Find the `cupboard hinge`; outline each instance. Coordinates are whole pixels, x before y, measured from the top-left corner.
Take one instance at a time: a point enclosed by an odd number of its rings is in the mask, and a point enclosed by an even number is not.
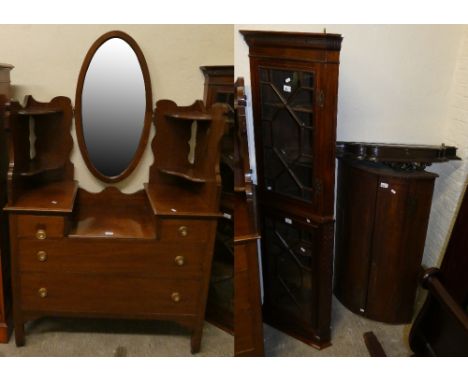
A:
[[[317,102],[319,107],[323,109],[324,108],[325,96],[323,89],[318,92],[317,98]]]

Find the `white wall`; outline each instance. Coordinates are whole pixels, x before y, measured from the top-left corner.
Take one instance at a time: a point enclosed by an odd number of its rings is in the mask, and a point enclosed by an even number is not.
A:
[[[445,144],[451,143],[460,146],[466,145],[466,141],[460,142],[461,135],[456,133],[457,117],[453,117],[448,131],[448,112],[468,96],[468,61],[463,61],[464,84],[457,89],[459,99],[450,96],[460,47],[466,27],[458,25],[236,25],[234,34],[236,75],[245,77],[247,94],[251,100],[248,47],[238,30],[275,30],[313,32],[322,32],[325,27],[328,33],[338,33],[343,35],[340,65],[337,140],[394,143]],[[450,188],[451,196],[445,196],[445,181],[438,180],[435,194],[433,209],[423,263],[430,265],[438,264],[442,251],[442,243],[447,234],[461,187]],[[429,168],[448,178],[461,167],[459,162],[451,162]],[[252,115],[249,109],[248,120],[250,147],[253,155]],[[464,111],[464,118],[468,119],[468,113]],[[464,54],[468,55],[467,47]]]
[[[153,106],[158,99],[172,99],[180,105],[192,104],[195,100],[203,98],[203,76],[198,67],[204,65],[233,65],[233,25],[0,25],[0,33],[1,61],[16,66],[11,73],[11,80],[14,91],[14,97],[22,101],[25,95],[31,94],[39,101],[48,101],[58,95],[69,97],[75,105],[75,93],[79,71],[87,51],[98,37],[111,30],[121,30],[132,36],[137,42],[144,54],[148,65],[152,83]],[[95,178],[88,170],[81,156],[74,129],[72,133],[75,143],[71,159],[75,166],[75,177],[79,182],[81,187],[93,192],[98,191],[107,186]],[[153,159],[149,143],[138,167],[126,180],[116,184],[123,192],[133,192],[141,189],[148,178],[148,171]],[[154,128],[151,128],[150,140],[154,135]]]
[[[461,199],[468,182],[468,25],[464,29],[464,36],[456,62],[456,69],[448,99],[449,103],[449,108],[443,136],[444,142],[449,145],[454,145],[458,147],[458,155],[463,161],[452,162],[434,165],[429,169],[441,175],[436,182],[433,198],[432,208],[426,243],[425,254],[423,261],[426,265],[439,265],[442,259],[456,215],[461,203]]]

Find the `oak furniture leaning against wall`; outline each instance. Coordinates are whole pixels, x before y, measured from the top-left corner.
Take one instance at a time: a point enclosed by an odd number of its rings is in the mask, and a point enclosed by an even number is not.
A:
[[[13,68],[12,65],[0,63],[0,343],[4,343],[8,342],[9,334],[11,327],[9,324],[11,302],[9,254],[8,221],[7,216],[3,209],[6,203],[7,197],[7,186],[6,182],[8,167],[8,156],[5,131],[3,125],[5,106],[12,96],[10,84],[10,72]]]
[[[234,335],[234,270],[233,235],[234,229],[233,178],[234,165],[233,158],[233,121],[234,93],[234,68],[231,64],[224,66],[204,66],[200,68],[205,77],[204,90],[204,105],[209,108],[216,103],[224,103],[230,107],[228,128],[221,141],[221,151],[219,167],[222,184],[222,190],[220,204],[220,210],[223,215],[218,222],[208,298],[206,312],[206,320],[229,333]]]
[[[425,167],[433,163],[457,159],[455,147],[437,146],[397,145],[350,142],[337,142],[337,155],[339,159],[337,197],[336,247],[335,258],[334,293],[341,302],[353,312],[378,321],[395,324],[409,323],[412,319],[414,303],[430,212],[433,189],[437,174],[425,171]]]
[[[322,348],[330,344],[330,325],[332,290],[332,272],[334,217],[334,184],[336,128],[339,60],[342,38],[339,34],[241,31],[249,47],[250,67],[260,215],[264,290],[264,318],[266,322],[291,335],[315,347]]]
[[[411,330],[409,340],[411,348],[417,356],[468,356],[468,283],[467,279],[468,261],[467,251],[468,245],[468,193],[465,186],[465,191],[440,269],[432,268],[425,271],[422,280],[423,287],[429,291],[426,301],[415,320]]]
[[[58,96],[49,103],[39,103],[30,98],[25,107],[13,102],[8,108],[7,129],[11,146],[7,209],[9,213],[12,254],[15,335],[17,346],[25,343],[24,323],[45,316],[95,317],[170,320],[180,323],[191,331],[191,352],[198,352],[200,347],[213,248],[219,209],[220,183],[218,169],[220,139],[225,129],[225,105],[216,105],[208,112],[200,100],[188,107],[178,107],[172,100],[157,101],[154,117],[157,132],[152,144],[154,159],[148,183],[134,194],[124,194],[114,187],[108,187],[99,193],[91,193],[78,187],[69,158],[73,143],[70,133],[72,118],[71,100]],[[151,84],[143,54],[134,40],[123,32],[108,32],[98,39],[87,54],[79,76],[76,99],[76,125],[81,151],[91,172],[106,183],[124,179],[137,166],[147,140],[152,119]],[[194,122],[197,145],[191,148],[188,144]],[[30,146],[30,118],[36,137],[35,144]]]
[[[260,278],[257,245],[259,237],[257,218],[257,204],[255,190],[255,186],[252,181],[252,173],[249,158],[245,110],[246,104],[246,98],[243,78],[238,78],[236,82],[236,98],[235,102],[236,114],[236,120],[234,132],[234,160],[235,164],[234,179],[234,210],[235,228],[234,232],[235,298],[234,323],[235,337],[235,356],[264,356],[263,329],[261,307]]]

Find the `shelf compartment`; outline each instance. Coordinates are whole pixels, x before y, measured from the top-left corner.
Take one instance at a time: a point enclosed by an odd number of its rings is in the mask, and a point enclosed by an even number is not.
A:
[[[221,213],[208,205],[201,195],[182,186],[166,184],[158,184],[156,185],[145,183],[145,191],[153,211],[154,215],[160,216],[183,217],[222,217]]]
[[[146,196],[143,190],[131,195],[121,193],[119,190],[113,187],[108,187],[101,192],[96,194],[90,193],[80,188],[78,197],[79,201],[78,205],[79,207],[74,218],[73,225],[69,235],[72,238],[94,238],[127,239],[156,239],[156,234],[155,225],[153,216],[148,208]]]
[[[195,110],[176,110],[174,111],[169,111],[165,113],[165,116],[170,118],[182,120],[203,121],[211,121],[213,116],[209,113],[204,112]]]
[[[30,160],[28,168],[18,172],[19,175],[25,177],[34,176],[45,173],[46,172],[52,171],[59,170],[64,168],[66,164],[65,162],[56,164],[44,163],[42,163],[38,160]]]
[[[207,180],[196,175],[194,170],[192,169],[188,169],[184,168],[180,169],[170,169],[158,168],[159,171],[165,174],[167,174],[185,179],[193,182],[200,183],[205,183]]]
[[[26,189],[21,192],[14,203],[15,204],[8,204],[5,208],[6,211],[12,211],[60,213],[68,213],[72,212],[77,192],[78,186],[76,181],[58,181],[49,183],[37,185]]]
[[[27,116],[38,116],[45,115],[58,114],[63,113],[62,109],[54,107],[40,106],[36,106],[32,107],[29,107],[18,111],[18,115]]]

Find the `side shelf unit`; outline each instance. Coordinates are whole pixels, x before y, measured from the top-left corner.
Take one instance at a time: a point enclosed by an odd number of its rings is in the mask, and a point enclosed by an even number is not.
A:
[[[28,96],[24,107],[16,102],[8,103],[5,128],[7,132],[10,153],[7,211],[26,211],[39,208],[54,210],[59,213],[70,209],[71,202],[70,197],[77,193],[73,177],[73,166],[69,158],[74,143],[70,134],[73,113],[70,99],[63,97],[57,97],[48,103],[39,102]],[[38,190],[45,188],[41,194],[48,196],[47,200],[37,200]]]

